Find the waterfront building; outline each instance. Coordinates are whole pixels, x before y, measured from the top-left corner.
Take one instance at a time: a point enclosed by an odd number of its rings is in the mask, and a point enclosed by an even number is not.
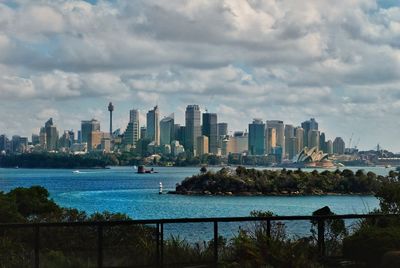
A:
[[[345,144],[344,140],[340,137],[336,137],[334,141],[333,142],[333,153],[336,154],[344,154],[345,150]]]
[[[314,118],[310,118],[312,119],[305,121],[301,123],[301,126],[304,130],[304,136],[303,143],[304,147],[310,147],[308,143],[309,131],[312,130],[318,130],[318,124]]]
[[[201,114],[200,107],[197,105],[188,105],[185,112],[185,146],[185,150],[195,155],[197,143],[197,137],[201,136]]]
[[[320,146],[320,142],[319,140],[320,134],[318,130],[313,129],[308,132],[308,147],[311,148],[316,147],[318,151],[319,149],[320,151],[319,144]]]
[[[327,149],[326,153],[330,155],[334,154],[333,153],[333,142],[330,140],[329,139],[326,143],[326,151]]]
[[[140,119],[139,121],[140,114],[138,109],[131,109],[129,113],[129,123],[132,123],[133,125],[133,131],[132,136],[133,134],[133,140],[134,144],[141,138],[140,133]]]
[[[197,155],[202,156],[200,155],[208,154],[209,152],[209,138],[207,136],[203,135],[197,137],[197,144],[196,148],[197,152]]]
[[[267,128],[275,128],[276,132],[276,146],[280,146],[283,154],[285,151],[285,140],[284,129],[284,125],[283,121],[279,120],[269,120],[266,122]]]
[[[92,132],[99,131],[100,131],[100,123],[98,120],[94,119],[90,120],[85,120],[81,121],[81,142],[84,143],[88,143]]]
[[[154,141],[154,145],[157,146],[160,144],[160,137],[159,118],[159,110],[158,106],[155,106],[152,110],[148,111],[147,116],[147,127],[146,136],[150,141]]]
[[[268,154],[272,154],[273,150],[273,148],[277,146],[276,141],[276,129],[272,127],[268,127],[266,133],[266,142],[267,140],[266,147],[266,153]]]
[[[291,139],[295,137],[295,130],[294,126],[290,124],[286,124],[284,128],[285,144],[285,156],[289,156],[290,159],[291,157],[289,155],[289,144],[291,143]]]
[[[215,113],[203,113],[202,118],[202,135],[207,136],[209,140],[209,150],[208,148],[209,153],[213,154],[217,154],[218,152],[218,131],[217,114]]]
[[[51,118],[45,123],[46,141],[46,147],[47,151],[53,151],[57,150],[58,145],[59,135],[56,127],[53,122],[53,119]]]
[[[160,145],[170,145],[173,140],[175,140],[175,136],[174,138],[175,132],[174,119],[174,115],[172,112],[172,114],[164,118],[160,121]]]
[[[265,153],[265,125],[261,119],[256,119],[252,120],[254,121],[247,127],[249,127],[248,142],[248,150],[251,155],[264,155]]]

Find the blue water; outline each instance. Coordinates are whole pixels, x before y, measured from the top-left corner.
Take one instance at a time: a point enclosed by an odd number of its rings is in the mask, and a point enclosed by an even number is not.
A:
[[[309,215],[315,210],[324,206],[329,206],[336,214],[357,213],[366,213],[378,207],[378,200],[372,196],[257,196],[243,197],[233,196],[186,196],[165,194],[159,196],[158,191],[159,182],[162,182],[166,191],[174,189],[176,184],[185,178],[199,172],[198,168],[189,168],[161,167],[155,169],[160,173],[152,174],[138,174],[130,167],[115,167],[110,169],[100,170],[80,170],[80,173],[74,173],[70,170],[32,169],[0,169],[0,191],[8,191],[18,186],[27,187],[34,185],[41,185],[48,189],[52,198],[61,206],[76,208],[83,210],[89,213],[107,211],[125,213],[135,219],[177,218],[186,217],[207,217],[248,216],[252,210],[271,211],[278,215]],[[384,175],[388,173],[388,169],[380,168],[368,168],[373,172]]]

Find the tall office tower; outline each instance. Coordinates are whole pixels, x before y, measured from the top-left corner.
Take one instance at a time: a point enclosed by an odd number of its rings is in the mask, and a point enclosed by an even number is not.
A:
[[[180,139],[180,133],[181,125],[179,124],[174,124],[174,140],[176,140],[180,142],[181,143],[183,142]]]
[[[266,131],[266,153],[268,154],[272,154],[273,150],[273,148],[277,146],[276,141],[276,129],[272,127],[268,127]]]
[[[143,139],[147,138],[147,128],[145,126],[141,126],[143,127],[140,127],[140,139]]]
[[[333,153],[336,154],[344,154],[345,150],[345,144],[344,140],[340,137],[336,137],[334,141],[333,142]]]
[[[289,145],[291,141],[290,139],[295,137],[295,130],[294,126],[290,124],[286,124],[284,129],[285,143],[285,155],[288,156],[289,156]]]
[[[76,138],[77,143],[80,143],[78,144],[82,143],[82,135],[81,130],[78,130],[77,135],[77,140]]]
[[[71,148],[74,142],[74,132],[69,130],[65,130],[62,136],[60,137],[59,142],[59,147],[62,148]]]
[[[293,137],[288,139],[289,142],[287,143],[288,153],[288,159],[292,160],[298,153],[297,148],[297,138],[295,137]]]
[[[233,140],[233,149],[232,153],[242,153],[248,150],[248,134],[247,132],[239,131],[235,131],[233,137],[231,137],[229,138]]]
[[[40,139],[39,135],[35,134],[32,134],[31,141],[32,139],[32,145],[34,146],[40,144]],[[1,152],[1,147],[0,150]]]
[[[157,147],[160,143],[160,137],[159,118],[159,110],[158,106],[155,106],[153,110],[148,111],[147,116],[147,129],[146,136],[149,140],[154,141],[154,143]]]
[[[218,123],[217,126],[218,126],[217,129],[217,133],[218,137],[223,136],[229,135],[228,134],[228,124],[223,122],[222,123]]]
[[[6,135],[0,135],[0,152],[8,150],[7,149],[7,145],[8,139]]]
[[[41,127],[39,135],[41,149],[43,149],[43,150],[47,148],[46,141],[47,137],[46,139],[46,131],[44,127]]]
[[[303,150],[304,146],[304,129],[300,127],[298,127],[295,129],[296,145],[296,154],[297,154]]]
[[[140,118],[139,110],[137,109],[131,109],[129,115],[130,113],[130,116],[129,123],[133,123],[133,140],[135,144],[141,137],[140,134],[140,123],[139,116]]]
[[[285,140],[284,129],[284,125],[283,121],[277,120],[269,120],[266,122],[267,128],[275,128],[276,130],[276,146],[280,146],[282,148],[282,152],[285,152]]]
[[[320,134],[318,130],[310,130],[308,133],[308,142],[309,148],[311,148],[316,147],[318,151],[319,150],[319,146],[320,144],[319,140]]]
[[[333,142],[330,140],[329,139],[326,143],[326,153],[330,154],[331,156],[333,153]]]
[[[249,125],[248,146],[249,153],[252,155],[264,155],[265,153],[265,125],[261,119],[254,119],[252,123],[250,124]]]
[[[136,124],[132,122],[129,122],[124,133],[123,137],[122,142],[125,147],[124,148],[129,151],[130,149],[135,147],[137,140],[134,138],[137,137],[137,133],[135,132],[136,128]]]
[[[100,122],[94,119],[90,120],[85,120],[81,121],[81,142],[84,143],[88,143],[92,132],[96,131],[100,131]]]
[[[325,133],[323,132],[321,132],[319,138],[319,149],[325,153],[327,152],[326,145],[326,140]]]
[[[202,155],[207,154],[209,153],[208,148],[209,150],[209,138],[207,136],[201,135],[203,136],[198,136],[196,140],[197,144],[196,148],[197,152],[197,155],[201,156]]]
[[[15,136],[12,136],[11,143],[11,151],[15,153],[16,152],[22,152],[22,151],[20,147],[20,139],[21,137],[17,135],[13,135]]]
[[[110,123],[109,132],[110,136],[111,136],[113,132],[112,127],[112,114],[114,110],[114,107],[112,103],[110,102],[108,106],[108,110],[110,114]]]
[[[92,131],[89,138],[88,145],[88,150],[91,151],[97,150],[101,149],[102,139],[110,139],[111,134],[99,131]]]
[[[309,120],[305,121],[301,123],[301,127],[304,129],[304,135],[303,142],[305,147],[309,147],[311,148],[308,143],[308,135],[310,130],[318,130],[318,124],[313,117]]]
[[[175,136],[174,138],[175,133],[174,118],[174,113],[172,113],[172,114],[164,118],[160,121],[160,145],[170,145],[173,140],[175,140]]]
[[[197,137],[201,136],[201,114],[200,107],[197,105],[188,105],[186,109],[185,116],[185,141],[184,146],[186,151],[193,153],[191,154],[196,154],[197,141]]]
[[[213,154],[217,154],[218,152],[218,131],[217,114],[215,113],[203,113],[202,117],[203,121],[202,130],[202,135],[207,136],[209,140],[208,139],[209,145],[209,153]]]
[[[53,119],[51,117],[45,124],[46,139],[47,151],[53,151],[57,150],[58,141],[59,139],[59,135],[56,127],[53,123]]]

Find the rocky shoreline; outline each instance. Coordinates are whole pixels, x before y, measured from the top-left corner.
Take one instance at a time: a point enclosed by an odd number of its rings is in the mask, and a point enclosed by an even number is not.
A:
[[[372,196],[376,194],[374,192],[360,193],[343,193],[327,192],[329,193],[319,192],[308,193],[300,192],[289,192],[285,191],[279,192],[264,193],[260,192],[241,192],[237,193],[227,192],[219,192],[213,193],[209,191],[187,191],[183,192],[179,191],[170,191],[166,194],[182,195],[207,196],[346,196],[350,195],[355,196],[359,195],[360,196]]]

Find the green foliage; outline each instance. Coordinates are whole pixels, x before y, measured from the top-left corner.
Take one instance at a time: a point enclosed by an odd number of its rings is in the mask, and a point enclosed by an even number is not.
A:
[[[376,175],[370,171],[367,175],[361,169],[355,173],[350,170],[337,171],[333,172],[329,171],[324,171],[320,173],[315,170],[311,172],[304,172],[300,170],[295,171],[283,169],[281,171],[277,170],[265,170],[249,169],[239,166],[235,171],[224,168],[217,172],[206,172],[186,178],[177,186],[176,191],[179,193],[200,193],[209,192],[213,194],[225,193],[230,192],[234,194],[245,194],[249,193],[258,194],[291,194],[298,195],[335,193],[346,194],[356,193],[363,194],[371,194],[378,191],[384,178]]]

